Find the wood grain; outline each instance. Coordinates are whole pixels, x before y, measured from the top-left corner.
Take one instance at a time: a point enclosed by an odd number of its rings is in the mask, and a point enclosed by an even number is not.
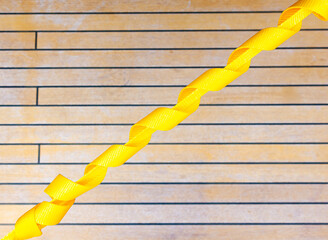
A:
[[[77,199],[77,203],[113,203],[117,204],[122,203],[202,203],[275,203],[279,205],[279,203],[319,203],[326,202],[327,198],[327,184],[291,184],[287,185],[261,184],[254,185],[250,184],[231,185],[231,184],[224,185],[208,184],[182,184],[178,185],[170,184],[158,184],[154,185],[150,184],[139,184],[131,185],[117,184],[111,185],[103,184],[98,187],[83,195]],[[36,203],[50,198],[42,191],[47,187],[44,185],[0,185],[0,189],[4,197],[0,203],[3,204],[7,203],[18,204]],[[16,191],[11,191],[14,186]]]
[[[56,124],[90,124],[133,124],[141,119],[156,108],[152,106],[145,107],[143,106],[91,106],[86,106],[80,107],[76,106],[68,107],[69,106],[43,107],[32,106],[28,108],[22,107],[0,107],[0,124],[43,124],[47,125]],[[251,106],[200,106],[196,112],[182,122],[185,124],[197,124],[201,123],[224,124],[275,123],[328,123],[328,106],[313,106],[309,105],[301,106],[286,105],[282,106],[278,105],[264,106],[259,105]]]
[[[328,231],[326,226],[177,226],[173,226],[55,226],[44,230],[45,234],[39,238],[45,240],[45,239],[54,240],[60,238],[64,238],[68,235],[73,239],[77,239],[86,240],[94,238],[98,239],[103,237],[104,235],[109,236],[113,239],[118,240],[126,239],[131,240],[138,238],[147,240],[151,240],[155,238],[161,240],[173,239],[182,240],[196,239],[207,240],[223,240],[227,239],[236,240],[249,240],[247,239],[261,240],[264,238],[270,240],[280,239],[283,240],[307,240],[310,238],[321,240],[325,239]],[[10,227],[0,226],[0,231],[7,232],[12,228]]]
[[[195,144],[193,145],[152,145],[148,146],[142,151],[130,159],[129,163],[216,163],[247,163],[251,162],[272,163],[276,163],[322,162],[327,162],[328,144],[316,145],[312,144],[306,145],[288,145],[284,144],[270,145],[199,145]],[[40,159],[41,163],[87,163],[98,157],[100,153],[106,150],[108,146],[100,145],[96,146],[92,145],[87,146],[81,145],[71,146],[73,145],[42,145],[41,150],[42,154]]]
[[[208,164],[196,165],[178,165],[162,164],[160,165],[125,165],[118,168],[111,168],[104,181],[111,183],[133,182],[142,183],[148,182],[152,183],[165,182],[173,183],[177,182],[181,183],[188,182],[204,182],[202,183],[211,182],[235,183],[242,182],[301,182],[328,182],[328,165],[297,165],[293,164],[283,165],[264,164],[246,165],[212,165]],[[44,165],[19,165],[15,166],[9,165],[1,167],[0,183],[47,183],[52,181],[59,173],[71,179],[76,180],[82,175],[85,165]],[[12,174],[4,174],[9,172]]]
[[[36,90],[32,88],[0,88],[0,105],[34,105],[36,101]]]
[[[237,0],[218,0],[220,1],[206,0],[178,1],[171,2],[168,4],[163,4],[163,0],[153,0],[133,1],[133,5],[130,0],[112,0],[109,5],[108,2],[104,0],[95,0],[91,1],[85,0],[62,1],[58,0],[45,0],[41,2],[38,0],[18,0],[14,2],[16,3],[0,0],[1,12],[26,12],[30,13],[45,12],[126,12],[142,12],[146,11],[155,12],[179,11],[183,12],[188,11],[259,11],[263,10],[270,11],[281,11],[295,2],[291,0],[269,0],[265,1],[261,0],[254,0],[250,3]]]
[[[144,86],[161,85],[165,86],[170,85],[187,85],[203,73],[207,69],[194,69],[189,69],[22,69],[14,69],[8,70],[0,69],[0,86],[91,86]],[[327,80],[328,68],[313,67],[309,68],[294,68],[262,68],[250,69],[242,76],[231,83],[230,85],[296,85],[327,84]]]
[[[36,146],[26,146],[24,145],[20,146],[4,145],[0,145],[0,153],[1,151],[0,158],[0,162],[1,164],[12,163],[37,163],[38,159],[38,147]]]
[[[0,233],[10,232],[17,218],[36,203],[50,199],[42,190],[60,173],[73,180],[80,178],[86,165],[112,144],[127,142],[131,125],[155,109],[156,105],[174,105],[180,90],[210,67],[225,66],[232,50],[250,37],[260,28],[276,26],[282,10],[292,4],[293,0],[251,0],[192,0],[188,1],[136,0],[71,0],[26,0],[8,1],[0,0],[0,139]],[[327,24],[311,16],[303,22],[303,30],[282,45],[278,50],[262,53],[252,60],[252,68],[228,87],[219,92],[209,93],[202,100],[202,106],[179,126],[168,132],[156,132],[149,145],[120,168],[110,168],[104,183],[77,199],[77,203],[63,220],[64,225],[47,228],[39,239],[92,239],[108,238],[112,239],[207,240],[277,240],[323,240],[327,238],[328,166],[327,109]],[[223,223],[233,223],[236,225],[219,225]]]
[[[327,222],[328,205],[284,205],[280,206],[274,205],[181,205],[105,205],[75,205],[67,214],[61,223],[70,223],[74,222],[81,223],[172,223],[255,223],[261,222],[264,223],[304,223],[308,221],[315,223],[320,223]],[[24,206],[0,205],[0,223],[13,223],[21,212],[28,210],[30,206]],[[130,216],[127,222],[126,216]]]
[[[13,32],[15,33],[0,33],[0,49],[34,49],[35,45],[35,34],[33,33],[17,33]]]
[[[188,67],[201,66],[205,67],[212,66],[225,66],[228,58],[232,50],[203,50],[201,51],[187,50],[157,51],[153,50],[144,51],[134,50],[124,51],[114,50],[112,51],[93,51],[89,52],[85,51],[31,51],[21,52],[11,51],[2,53],[0,59],[0,67],[92,67],[182,67],[190,66]],[[311,66],[326,65],[328,58],[328,50],[308,49],[301,49],[297,50],[279,50],[272,52],[264,52],[257,57],[252,62],[252,66],[292,66],[307,65]]]
[[[9,31],[36,31],[75,30],[116,30],[157,30],[161,29],[166,30],[192,30],[196,29],[207,30],[220,30],[243,29],[258,29],[275,26],[277,25],[280,13],[257,13],[251,14],[245,13],[241,13],[237,15],[233,13],[219,14],[221,13],[205,14],[153,14],[133,15],[127,14],[81,15],[72,15],[68,14],[62,15],[24,15],[0,15],[0,28]],[[326,24],[313,16],[311,16],[304,22],[303,29],[326,28]],[[243,22],[238,20],[243,18]]]
[[[280,239],[283,240],[307,240],[310,238],[321,240],[325,239],[328,230],[326,226],[55,226],[44,230],[44,235],[38,239],[45,240],[45,239],[54,240],[60,238],[64,238],[68,235],[73,239],[77,239],[86,240],[94,238],[98,239],[103,237],[104,235],[109,236],[113,239],[117,240],[121,240],[125,239],[132,240],[137,238],[141,238],[147,240],[151,240],[155,238],[161,240],[171,239],[173,238],[179,240],[199,239],[204,240],[223,240],[227,239],[236,240],[247,240],[249,239],[260,240],[264,238],[270,240]],[[12,229],[10,227],[0,226],[0,231],[7,232]]]
[[[238,125],[224,126],[216,125],[194,126],[179,126],[167,132],[158,132],[153,135],[151,143],[241,143],[245,142],[258,143],[281,143],[288,142],[292,143],[297,142],[312,142],[317,143],[328,142],[328,136],[322,133],[328,131],[328,125],[323,125]],[[128,137],[130,126],[99,126],[94,126],[0,126],[1,135],[0,136],[0,142],[11,143],[92,143],[123,143],[128,141]]]
[[[235,48],[242,44],[247,39],[254,35],[257,31],[249,31],[247,32],[105,32],[100,32],[92,33],[88,32],[80,33],[82,32],[50,33],[39,33],[38,38],[38,48],[55,49],[76,49],[83,48],[87,49],[94,48],[108,48],[112,49],[129,48],[210,48]],[[281,47],[306,47],[313,46],[313,39],[316,39],[315,46],[320,47],[326,47],[327,44],[325,40],[328,36],[328,31],[303,31],[282,44]]]
[[[111,88],[43,88],[39,90],[39,104],[44,105],[90,105],[105,104],[114,105],[137,104],[149,104],[150,101],[153,104],[168,104],[175,105],[181,88],[162,87],[134,88],[124,88],[115,87]],[[290,104],[295,104],[306,103],[315,104],[328,103],[328,95],[326,95],[327,87],[276,87],[272,88],[254,87],[233,88],[228,87],[223,89],[219,92],[210,92],[201,100],[201,104]]]

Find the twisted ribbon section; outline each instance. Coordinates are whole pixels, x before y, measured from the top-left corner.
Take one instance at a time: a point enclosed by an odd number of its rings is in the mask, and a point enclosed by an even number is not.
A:
[[[209,91],[219,91],[235,79],[247,71],[251,63],[251,59],[263,50],[273,50],[300,30],[303,19],[312,13],[322,20],[328,21],[328,0],[300,0],[283,12],[279,20],[278,26],[261,30],[235,50],[230,56],[226,67],[222,69],[216,68],[208,70],[182,90],[179,95],[178,102],[173,108],[160,107],[138,122],[131,128],[128,142],[124,145],[113,145],[87,166],[83,177],[76,182],[72,181],[61,175],[57,176],[54,180],[44,191],[53,199],[49,202],[43,202],[37,205],[27,212],[17,220],[14,230],[1,240],[22,240],[42,235],[41,229],[46,226],[58,224],[73,204],[77,197],[95,187],[102,182],[109,167],[116,167],[121,165],[145,146],[149,143],[152,134],[157,130],[166,131],[173,128],[195,111],[199,106],[201,97]]]

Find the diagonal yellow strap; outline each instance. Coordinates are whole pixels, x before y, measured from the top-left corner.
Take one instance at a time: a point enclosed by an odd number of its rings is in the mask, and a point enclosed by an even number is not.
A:
[[[21,240],[39,236],[42,234],[41,229],[48,225],[55,225],[59,223],[73,204],[77,197],[95,187],[102,182],[106,174],[108,167],[116,167],[122,165],[132,156],[149,143],[152,134],[157,130],[166,131],[172,129],[197,109],[199,105],[201,97],[209,91],[216,91],[220,90],[249,69],[251,59],[263,50],[273,50],[301,29],[302,20],[312,13],[322,20],[328,21],[328,0],[300,0],[283,12],[279,20],[278,27],[267,28],[260,31],[235,50],[230,56],[226,67],[222,69],[216,68],[207,71],[183,89],[180,93],[177,104],[172,108],[168,108],[162,107],[155,110],[147,116],[131,127],[129,141],[124,145],[114,145],[110,147],[96,159],[86,167],[84,176],[76,182],[70,180],[61,175],[55,178],[53,182],[44,190],[52,198],[52,202],[42,202],[34,207],[17,220],[15,225],[15,229],[1,240]]]

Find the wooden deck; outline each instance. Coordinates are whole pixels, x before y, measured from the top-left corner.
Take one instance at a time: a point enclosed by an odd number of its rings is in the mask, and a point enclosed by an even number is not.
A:
[[[328,24],[311,16],[304,21],[303,30],[274,51],[263,52],[252,61],[252,66],[248,72],[219,92],[209,93],[202,99],[200,109],[172,131],[155,133],[148,146],[121,167],[111,169],[103,184],[79,198],[60,225],[46,228],[41,239],[96,240],[100,239],[125,240],[325,240],[328,235]],[[49,0],[0,0],[0,236],[11,230],[18,217],[38,202],[50,199],[42,190],[60,173],[74,180],[82,176],[84,167],[112,144],[127,142],[130,126],[158,106],[174,106],[181,88],[210,68],[225,66],[230,53],[261,28],[276,26],[281,12],[295,1],[291,0],[203,0],[75,0],[71,1]]]

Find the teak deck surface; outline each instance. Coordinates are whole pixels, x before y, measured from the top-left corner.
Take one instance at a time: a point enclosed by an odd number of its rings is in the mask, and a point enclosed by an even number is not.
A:
[[[304,21],[303,30],[282,45],[276,51],[263,52],[253,60],[249,71],[220,92],[209,93],[202,98],[200,109],[170,132],[156,132],[148,146],[121,167],[111,169],[103,184],[79,198],[60,225],[46,228],[42,240],[66,239],[71,240],[275,240],[324,240],[328,237],[328,23],[311,16]],[[174,106],[181,89],[209,68],[225,66],[230,53],[261,28],[276,26],[281,12],[295,1],[289,0],[81,0],[66,1],[56,0],[0,0],[0,236],[11,230],[18,217],[38,202],[50,199],[42,190],[60,173],[74,180],[82,176],[84,167],[112,144],[126,142],[131,125],[159,106]]]

